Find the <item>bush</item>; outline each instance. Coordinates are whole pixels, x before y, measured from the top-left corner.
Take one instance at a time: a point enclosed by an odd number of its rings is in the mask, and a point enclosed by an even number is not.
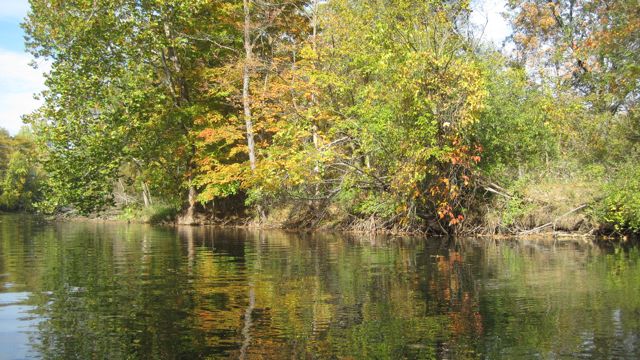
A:
[[[151,206],[142,208],[134,207],[127,207],[122,210],[120,217],[122,220],[137,221],[155,224],[164,222],[173,221],[177,215],[179,210],[176,206],[164,204],[156,204]]]
[[[629,230],[635,232],[640,231],[640,165],[630,161],[627,165],[618,170],[611,181],[603,187],[604,199],[597,204],[595,210],[595,214],[601,222],[612,225],[616,231],[620,231]]]
[[[0,208],[11,211],[19,210],[24,211],[29,211],[33,210],[33,205],[41,196],[40,192],[41,188],[41,178],[31,158],[27,154],[17,151],[11,154],[4,177],[0,183]]]
[[[485,107],[479,119],[474,125],[471,132],[473,140],[482,145],[484,150],[480,165],[487,175],[497,181],[508,181],[517,177],[524,171],[538,167],[555,158],[558,140],[551,125],[553,119],[548,108],[557,106],[543,88],[528,81],[526,71],[521,68],[503,68],[503,59],[499,58],[486,63],[487,90],[488,95]]]

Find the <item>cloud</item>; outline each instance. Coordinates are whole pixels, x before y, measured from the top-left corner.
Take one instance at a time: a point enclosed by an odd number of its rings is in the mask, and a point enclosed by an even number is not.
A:
[[[2,3],[0,6],[0,19],[21,19],[25,17],[30,7],[28,1],[29,0],[0,0]]]
[[[33,98],[33,94],[40,92],[44,89],[44,80],[42,73],[49,70],[49,65],[46,63],[40,63],[39,68],[35,69],[29,65],[33,58],[29,54],[7,51],[0,48],[0,127],[7,129],[10,133],[15,134],[23,124],[21,120],[21,116],[35,110],[41,103]]]
[[[39,103],[38,101],[33,99],[33,94],[25,92],[24,93],[8,94],[4,94],[0,96],[0,127],[7,129],[11,135],[15,135],[24,124],[21,120],[21,116],[26,114],[34,110],[38,107]]]

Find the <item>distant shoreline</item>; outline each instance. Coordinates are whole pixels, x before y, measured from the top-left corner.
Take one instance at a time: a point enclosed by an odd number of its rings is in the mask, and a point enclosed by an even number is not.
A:
[[[637,240],[637,236],[633,234],[620,234],[599,232],[594,229],[587,232],[581,231],[558,231],[550,228],[530,233],[531,228],[521,232],[507,233],[462,232],[455,234],[438,234],[420,230],[408,231],[395,231],[391,229],[383,229],[379,228],[370,230],[359,229],[336,225],[325,225],[314,228],[306,227],[295,227],[269,222],[260,224],[249,218],[219,219],[215,221],[205,220],[190,224],[180,224],[176,220],[157,222],[146,221],[142,219],[123,219],[116,216],[104,216],[56,215],[46,216],[30,214],[34,216],[42,216],[47,222],[80,222],[126,224],[143,224],[155,226],[182,227],[211,227],[225,229],[270,230],[280,230],[290,232],[308,232],[312,233],[335,232],[349,234],[392,236],[417,236],[467,238],[478,238],[490,240],[514,240],[567,241],[571,240],[590,241],[620,241],[624,242]]]

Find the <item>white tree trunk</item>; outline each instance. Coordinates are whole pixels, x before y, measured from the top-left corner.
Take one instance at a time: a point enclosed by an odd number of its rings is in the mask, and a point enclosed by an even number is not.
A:
[[[144,182],[142,182],[142,192],[144,204],[145,207],[148,207],[152,205],[153,204],[151,196],[150,191],[147,184]]]
[[[246,129],[247,142],[249,154],[250,166],[253,171],[256,167],[255,146],[251,108],[250,89],[250,68],[252,60],[252,47],[250,33],[250,23],[249,0],[243,0],[244,18],[244,40],[245,56],[243,68],[243,81],[242,98],[244,113]]]

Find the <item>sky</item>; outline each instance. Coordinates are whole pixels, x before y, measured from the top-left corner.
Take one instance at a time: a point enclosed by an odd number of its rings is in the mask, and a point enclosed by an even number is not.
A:
[[[471,2],[473,11],[471,17],[471,22],[478,26],[482,32],[482,39],[488,42],[492,42],[501,50],[503,42],[507,36],[511,35],[511,27],[501,14],[506,11],[506,0],[475,0]]]
[[[48,64],[39,59],[38,70],[29,65],[34,59],[24,51],[24,34],[19,25],[27,14],[29,7],[28,0],[0,0],[0,127],[7,129],[12,135],[16,134],[23,125],[21,116],[35,110],[39,105],[39,101],[34,99],[34,95],[44,89],[44,81],[42,73],[47,71]],[[504,11],[505,0],[474,0],[473,5],[472,22],[484,30],[482,39],[493,43],[500,49],[503,39],[510,34],[509,26],[500,13]]]
[[[33,58],[25,52],[23,34],[19,24],[26,15],[29,8],[28,0],[0,0],[0,127],[7,129],[12,135],[16,134],[23,125],[21,116],[28,113],[37,108],[39,103],[33,98],[33,94],[39,92],[44,89],[44,81],[42,74],[47,68],[46,63],[41,63],[40,68],[36,70],[29,65]]]

